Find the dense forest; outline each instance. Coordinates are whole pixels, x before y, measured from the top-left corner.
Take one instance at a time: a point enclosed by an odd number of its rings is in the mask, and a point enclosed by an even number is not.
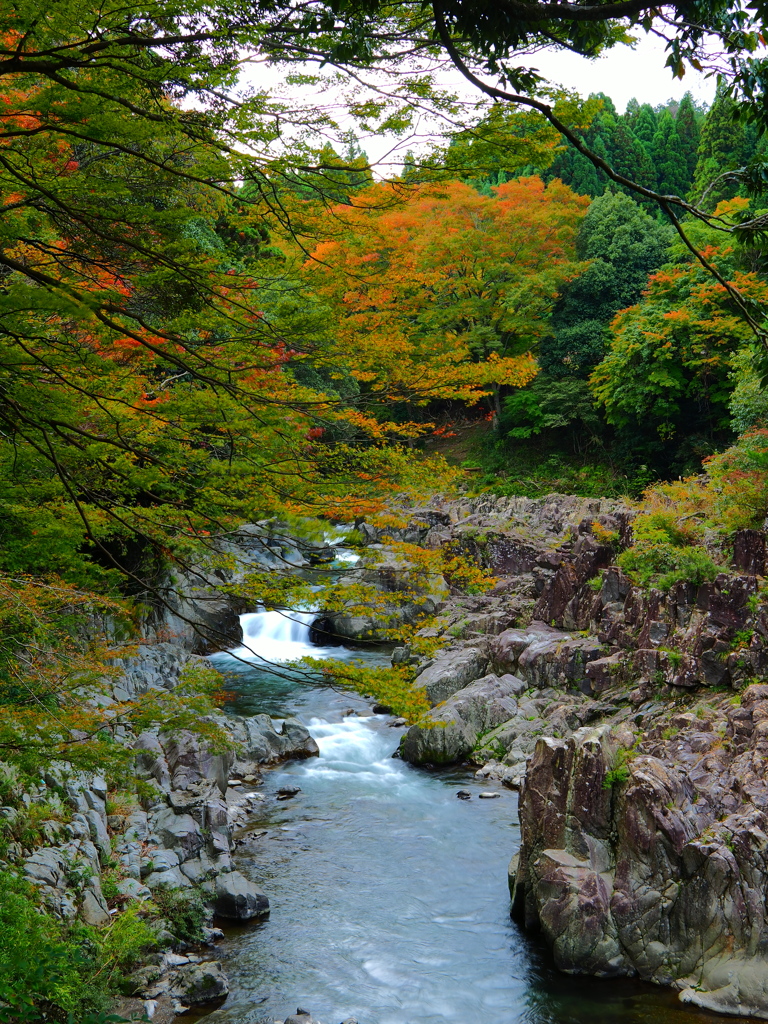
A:
[[[185,687],[124,701],[104,697],[118,659],[134,653],[169,570],[187,567],[240,524],[271,519],[295,525],[316,519],[352,527],[362,516],[386,516],[393,496],[401,503],[457,488],[536,495],[549,491],[637,498],[653,484],[720,531],[761,524],[768,509],[768,429],[763,324],[768,296],[761,199],[765,139],[764,111],[744,101],[760,70],[732,67],[708,110],[690,97],[651,108],[641,95],[619,114],[609,96],[540,89],[527,69],[504,69],[505,80],[533,98],[528,107],[497,102],[465,104],[411,68],[389,91],[349,99],[355,130],[320,102],[322,76],[306,62],[331,62],[354,72],[444,50],[461,71],[460,42],[494,75],[502,52],[546,39],[590,54],[622,40],[609,11],[589,24],[554,13],[513,32],[485,10],[481,33],[458,8],[436,13],[426,42],[419,14],[351,4],[342,28],[334,11],[197,5],[106,5],[83,30],[77,5],[40,3],[7,14],[2,36],[0,280],[0,801],[9,824],[0,835],[0,921],[21,936],[18,956],[0,950],[0,1021],[96,1020],[115,970],[146,942],[146,928],[134,917],[104,941],[78,924],[72,932],[30,910],[29,891],[11,870],[14,852],[33,846],[45,821],[64,814],[60,795],[31,808],[20,797],[55,761],[124,779],[133,755],[121,739],[130,728],[199,726],[216,706],[218,679],[193,672]],[[362,147],[365,132],[404,140],[427,102],[440,116],[441,130],[390,168],[372,168]],[[236,89],[244,51],[249,45],[274,66],[284,62],[291,95]],[[286,606],[307,596],[304,584],[288,569],[249,576],[247,601]],[[697,61],[698,27],[680,27],[674,59]],[[744,28],[725,48],[734,61],[755,42]],[[695,547],[690,532],[662,543]],[[369,37],[372,17],[388,29]],[[709,29],[726,31],[710,11]]]

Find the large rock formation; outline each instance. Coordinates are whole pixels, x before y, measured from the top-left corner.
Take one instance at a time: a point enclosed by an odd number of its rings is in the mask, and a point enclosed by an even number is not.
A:
[[[740,703],[700,704],[691,712],[655,716],[660,723],[643,737],[625,725],[580,729],[567,740],[540,738],[528,768],[520,799],[522,848],[511,868],[514,911],[527,926],[540,929],[562,970],[603,976],[630,975],[678,988],[684,1001],[721,1012],[768,1019],[768,782],[764,776],[768,744],[768,685],[752,685],[743,692]]]

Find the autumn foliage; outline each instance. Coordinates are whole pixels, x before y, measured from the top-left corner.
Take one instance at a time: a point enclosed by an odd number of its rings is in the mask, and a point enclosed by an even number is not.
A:
[[[461,182],[415,186],[406,192],[386,183],[373,187],[352,206],[336,208],[333,235],[315,249],[305,271],[311,286],[328,301],[336,317],[334,338],[324,357],[330,363],[348,365],[351,375],[376,392],[420,405],[438,397],[472,402],[505,386],[523,386],[537,373],[532,351],[547,329],[547,322],[560,287],[580,270],[573,253],[576,227],[589,201],[556,181],[546,187],[538,177],[509,181],[485,196]]]

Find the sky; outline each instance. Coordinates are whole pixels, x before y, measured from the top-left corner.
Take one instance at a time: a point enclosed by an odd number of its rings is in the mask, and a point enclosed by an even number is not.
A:
[[[680,99],[689,90],[696,101],[712,104],[715,94],[715,80],[689,69],[682,81],[673,78],[670,69],[663,67],[666,56],[663,42],[655,37],[643,36],[634,48],[618,45],[596,60],[590,61],[566,51],[554,52],[542,52],[527,60],[552,80],[575,90],[585,96],[592,92],[604,92],[612,98],[619,112],[623,112],[628,101],[634,97],[642,104],[646,102],[654,106],[672,98]]]
[[[561,85],[585,97],[594,92],[602,92],[611,97],[619,113],[623,113],[629,100],[635,97],[639,103],[662,104],[671,98],[680,100],[689,90],[695,101],[711,105],[715,96],[716,80],[689,68],[682,80],[674,78],[669,68],[665,67],[666,54],[663,41],[655,37],[641,35],[634,47],[618,44],[600,58],[590,60],[568,51],[544,51],[521,58],[520,64],[537,69],[554,85]],[[373,137],[363,140],[364,148],[371,162],[382,161],[380,173],[393,170],[386,155],[394,140]],[[480,94],[456,72],[451,75],[451,83],[462,96],[475,98]],[[400,161],[405,148],[401,139],[394,162]],[[416,139],[412,148],[418,153],[421,148]]]
[[[593,92],[603,92],[611,97],[620,113],[624,111],[629,100],[635,97],[640,103],[661,104],[672,98],[679,99],[689,90],[696,101],[711,104],[715,95],[716,81],[689,68],[682,81],[674,78],[664,65],[666,57],[663,40],[642,34],[635,46],[617,45],[600,58],[589,60],[567,51],[544,50],[538,53],[521,57],[519,63],[536,69],[554,85],[561,85],[586,97]],[[424,117],[411,136],[396,138],[392,136],[371,135],[360,138],[362,148],[373,165],[377,176],[399,173],[406,152],[411,148],[416,154],[428,151],[437,134],[443,134],[448,126],[439,119]],[[243,81],[258,87],[279,88],[283,71],[262,64],[245,72]],[[472,103],[481,98],[481,94],[456,71],[440,73],[441,83]],[[334,103],[333,93],[326,93],[317,103]],[[340,117],[341,127],[353,128],[353,121]],[[308,101],[308,97],[301,92],[297,100],[302,107]]]

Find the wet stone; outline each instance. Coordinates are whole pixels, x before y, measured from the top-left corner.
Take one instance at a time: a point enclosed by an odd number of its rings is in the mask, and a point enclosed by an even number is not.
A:
[[[297,786],[286,786],[277,790],[277,800],[286,800],[295,796],[301,792],[301,788]]]

